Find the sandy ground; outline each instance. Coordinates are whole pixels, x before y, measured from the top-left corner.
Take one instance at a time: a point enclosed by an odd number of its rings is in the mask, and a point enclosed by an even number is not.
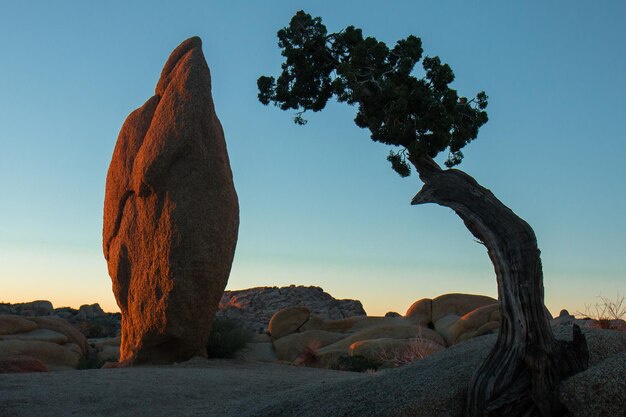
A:
[[[462,417],[470,377],[486,357],[497,339],[495,334],[472,339],[404,367],[365,374],[235,360],[209,360],[198,358],[179,365],[23,374],[0,374],[0,417],[58,416],[220,416],[257,417]],[[589,347],[591,368],[623,351],[626,344],[626,333],[608,330],[583,329]],[[594,387],[593,395],[583,397],[589,410],[604,410],[606,402]],[[571,341],[572,326],[560,326],[554,329],[556,338]],[[616,385],[620,380],[597,382],[591,374],[586,382],[590,386]],[[588,413],[575,402],[568,403],[579,417],[601,414]],[[626,411],[626,398],[614,395],[609,402],[622,401]],[[568,388],[565,382],[561,388]]]
[[[195,358],[188,362],[176,365],[155,367],[138,367],[130,369],[102,369],[23,374],[0,374],[0,417],[39,416],[244,416],[253,414],[281,399],[284,395],[297,396],[335,382],[371,378],[366,374],[231,360],[209,360]]]

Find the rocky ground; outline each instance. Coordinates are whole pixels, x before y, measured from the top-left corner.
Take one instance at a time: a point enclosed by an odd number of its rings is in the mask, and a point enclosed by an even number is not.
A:
[[[471,374],[485,357],[495,341],[495,335],[488,335],[466,341],[408,366],[371,373],[354,373],[276,364],[266,364],[236,360],[208,360],[197,358],[185,363],[168,366],[0,375],[0,417],[85,415],[94,416],[135,416],[140,415],[163,416],[322,416],[335,417],[401,416],[462,417],[466,386]],[[626,347],[626,332],[587,328],[583,330],[588,340],[591,354],[590,369],[564,382],[561,387],[561,397],[575,417],[623,416],[626,411],[626,375],[624,351]],[[555,327],[556,336],[566,340],[571,337],[571,324]]]
[[[131,415],[282,416],[461,416],[468,379],[493,346],[500,319],[496,299],[466,294],[446,294],[436,298],[417,300],[403,316],[368,317],[356,300],[336,300],[319,287],[264,287],[225,293],[218,317],[240,323],[253,338],[234,360],[209,360],[197,358],[181,364],[123,369],[77,369],[98,367],[119,356],[119,328],[119,314],[107,314],[97,305],[83,305],[79,309],[55,308],[47,301],[0,305],[0,416],[94,415],[121,416]],[[550,322],[558,338],[571,339],[572,324],[579,325],[587,337],[590,353],[590,369],[563,382],[560,397],[575,417],[624,416],[626,412],[626,324],[622,320],[610,321],[580,320],[564,311]],[[379,369],[363,373],[337,371],[329,369]]]

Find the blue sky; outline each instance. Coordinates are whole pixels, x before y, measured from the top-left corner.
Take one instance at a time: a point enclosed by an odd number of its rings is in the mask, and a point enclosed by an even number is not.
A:
[[[460,166],[534,227],[542,254],[547,307],[555,314],[561,307],[576,312],[597,301],[598,294],[612,298],[626,293],[626,199],[623,182],[626,178],[626,58],[624,54],[626,5],[616,0],[597,3],[578,1],[531,2],[465,1],[333,2],[329,1],[67,2],[0,2],[0,190],[0,301],[50,300],[57,306],[99,302],[107,311],[116,309],[101,249],[102,209],[105,177],[117,135],[126,115],[152,95],[162,67],[170,52],[187,37],[200,35],[212,74],[215,108],[224,127],[241,208],[239,241],[228,289],[267,285],[318,285],[336,297],[361,299],[368,313],[403,312],[415,300],[452,291],[496,295],[495,276],[483,246],[478,245],[451,210],[437,206],[409,206],[409,201],[422,185],[416,175],[403,180],[391,170],[385,158],[390,148],[370,141],[367,132],[353,125],[354,108],[331,103],[323,113],[309,115],[306,127],[293,125],[292,114],[257,103],[256,78],[279,73],[281,58],[275,34],[299,8],[322,18],[331,32],[352,24],[390,44],[411,34],[421,37],[426,55],[438,55],[456,71],[455,88],[468,97],[483,89],[490,96],[489,120],[475,141],[463,150],[467,158]]]

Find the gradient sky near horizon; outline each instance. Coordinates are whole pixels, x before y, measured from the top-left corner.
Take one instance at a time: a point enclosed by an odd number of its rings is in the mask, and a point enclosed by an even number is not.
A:
[[[56,307],[99,302],[106,311],[117,310],[101,248],[102,214],[105,178],[117,135],[126,116],[151,96],[168,54],[184,39],[198,34],[211,70],[216,111],[223,125],[241,208],[239,239],[228,289],[296,284],[320,286],[335,297],[360,299],[370,316],[392,311],[403,313],[413,301],[453,291],[497,295],[494,270],[485,252],[450,209],[432,205],[412,207],[409,202],[422,185],[416,175],[402,180],[385,161],[390,147],[370,141],[368,132],[353,125],[355,108],[331,103],[324,112],[309,115],[306,127],[293,125],[292,114],[257,102],[256,79],[261,75],[276,75],[282,62],[275,35],[300,8],[322,19],[331,32],[353,24],[390,45],[411,34],[421,37],[426,55],[438,55],[456,71],[455,89],[469,97],[484,89],[489,96],[489,121],[481,130],[477,139],[464,149],[466,158],[460,166],[534,227],[542,253],[546,304],[554,315],[563,307],[575,313],[598,301],[597,296],[626,295],[626,163],[626,24],[626,3],[618,1],[503,2],[499,1],[294,1],[68,2],[0,2],[0,271],[0,303],[50,299]]]

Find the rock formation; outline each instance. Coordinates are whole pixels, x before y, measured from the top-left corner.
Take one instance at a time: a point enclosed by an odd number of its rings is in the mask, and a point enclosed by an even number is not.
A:
[[[195,355],[205,355],[211,323],[229,276],[236,244],[239,221],[239,207],[222,128],[214,110],[209,69],[202,52],[200,38],[194,37],[185,41],[172,52],[162,71],[154,96],[128,116],[119,134],[107,176],[104,209],[103,248],[116,299],[122,313],[122,336],[120,361],[129,364],[183,361]]]
[[[299,306],[306,307],[314,314],[326,320],[335,320],[355,316],[365,316],[366,314],[360,301],[349,299],[336,299],[319,287],[311,286],[298,286],[293,285],[286,287],[261,287],[232,291],[224,291],[217,316],[224,317],[239,322],[253,332],[266,331],[269,326],[270,319],[278,311],[285,308]]]
[[[6,315],[0,314],[0,368],[5,370],[0,372],[15,372],[38,371],[49,369],[53,370],[74,369],[78,366],[79,362],[87,357],[87,343],[84,335],[66,321],[58,317],[41,317]],[[40,361],[45,367],[37,366]]]

